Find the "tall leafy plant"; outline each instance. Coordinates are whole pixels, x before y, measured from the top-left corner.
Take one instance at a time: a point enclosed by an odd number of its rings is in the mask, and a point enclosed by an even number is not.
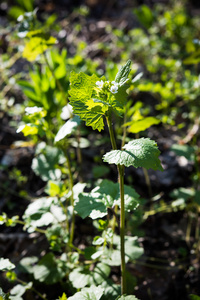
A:
[[[133,166],[134,168],[141,167],[148,169],[150,168],[162,171],[162,167],[159,158],[160,151],[158,149],[155,141],[145,138],[136,139],[125,144],[124,141],[119,149],[116,139],[112,121],[113,114],[123,117],[125,113],[125,109],[127,102],[127,90],[129,86],[129,77],[131,62],[129,59],[126,64],[120,68],[119,72],[117,73],[114,81],[107,81],[104,76],[100,78],[95,75],[89,76],[81,72],[77,74],[75,72],[71,72],[70,81],[70,88],[69,92],[70,96],[70,104],[72,105],[74,114],[79,116],[82,120],[86,122],[86,125],[91,127],[100,131],[104,129],[104,121],[105,119],[108,126],[112,150],[104,155],[103,158],[104,162],[111,164],[115,164],[117,167],[120,192],[120,241],[121,263],[121,293],[125,294],[127,290],[126,285],[125,249],[125,208],[124,175],[124,171],[125,167]]]

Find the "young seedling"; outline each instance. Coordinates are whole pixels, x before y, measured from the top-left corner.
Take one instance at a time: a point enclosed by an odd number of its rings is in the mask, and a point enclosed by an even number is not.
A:
[[[142,138],[131,141],[123,146],[122,149],[118,149],[112,124],[112,117],[113,113],[123,118],[127,101],[127,92],[128,86],[131,61],[129,59],[123,67],[122,66],[116,76],[114,81],[107,81],[104,76],[100,78],[95,75],[89,76],[81,72],[77,74],[75,72],[71,72],[70,81],[70,104],[72,105],[74,114],[79,116],[82,120],[86,122],[86,125],[91,127],[100,131],[104,129],[104,119],[106,120],[109,131],[112,150],[104,155],[103,158],[104,162],[117,165],[120,190],[120,224],[121,268],[121,295],[126,293],[125,247],[125,208],[124,185],[124,168],[129,166],[142,167],[147,169],[151,168],[155,170],[162,170],[162,166],[158,157],[160,153],[155,142],[147,138]]]

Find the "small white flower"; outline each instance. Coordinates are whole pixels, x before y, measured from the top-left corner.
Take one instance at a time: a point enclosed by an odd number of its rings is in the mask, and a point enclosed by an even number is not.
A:
[[[113,87],[112,85],[110,89],[111,93],[116,94],[118,91],[118,85],[113,85]]]
[[[102,79],[101,81],[97,81],[96,84],[99,88],[103,88],[104,83]]]

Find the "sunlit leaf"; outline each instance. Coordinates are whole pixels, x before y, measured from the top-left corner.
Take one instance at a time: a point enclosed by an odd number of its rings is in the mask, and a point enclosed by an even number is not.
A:
[[[140,300],[137,298],[133,295],[122,295],[122,296],[116,299],[117,300]]]
[[[32,124],[27,124],[23,125],[20,125],[16,132],[18,133],[23,132],[24,136],[33,135],[37,134],[38,132],[38,127],[36,125]]]
[[[91,271],[86,267],[79,267],[75,269],[69,274],[69,278],[75,288],[82,288],[88,285],[97,284],[99,285],[100,284],[109,276],[110,272],[110,267],[107,265],[103,263],[98,263],[92,271]]]
[[[92,219],[101,218],[107,215],[107,209],[106,207],[100,199],[98,199],[99,193],[95,199],[95,194],[91,195],[84,194],[80,194],[79,199],[79,201],[75,203],[75,209],[79,215],[80,216],[83,218],[85,218],[89,215]]]
[[[5,258],[7,259],[3,258],[0,258],[0,269],[1,271],[10,270],[15,268],[15,265],[8,260],[10,259]]]
[[[59,130],[56,136],[55,137],[55,142],[57,142],[61,140],[67,136],[71,134],[72,134],[74,129],[77,128],[77,127],[80,122],[80,120],[78,116],[75,116],[74,118],[67,121]]]
[[[157,147],[157,144],[153,141],[148,138],[141,138],[130,142],[123,147],[124,150],[113,150],[105,154],[103,158],[104,161],[109,163],[110,164],[115,163],[113,164],[120,165],[125,165],[126,167],[133,166],[136,168],[139,167],[143,167],[147,169],[151,168],[154,170],[158,170],[162,171],[163,169],[161,165],[160,161],[158,157],[160,153],[160,152]]]
[[[81,73],[76,74],[75,72],[71,72],[70,79],[70,88],[69,93],[71,97],[70,98],[70,103],[73,108],[73,110],[74,114],[78,115],[83,121],[85,121],[87,126],[92,126],[93,129],[98,129],[100,132],[104,127],[103,118],[104,112],[103,108],[101,104],[95,106],[91,108],[87,105],[88,101],[92,99],[93,90],[96,86],[96,82],[100,80],[99,79],[96,75],[89,76],[81,72]]]
[[[64,268],[63,268],[60,260],[56,259],[52,252],[50,252],[43,257],[42,258],[37,265],[33,266],[33,274],[35,279],[41,282],[45,282],[47,284],[53,284],[59,281],[65,276],[65,272]]]
[[[132,121],[129,125],[131,126],[127,128],[128,132],[135,133],[140,133],[138,132],[143,131],[147,129],[153,125],[159,124],[160,122],[161,121],[154,117],[147,117],[145,118],[144,118],[140,120],[136,121]]]
[[[53,37],[46,34],[41,31],[34,31],[32,32],[28,32],[30,33],[26,35],[31,37],[29,41],[27,42],[26,42],[24,50],[22,56],[27,59],[27,60],[32,62],[33,61],[37,58],[37,56],[41,54],[50,47],[54,45],[56,42],[56,38]]]
[[[90,286],[92,287],[82,289],[81,292],[78,292],[74,295],[68,298],[68,300],[99,300],[103,294],[103,290],[104,291],[102,287]]]
[[[26,291],[27,290],[32,288],[32,284],[34,283],[30,282],[29,283],[24,285],[20,284],[18,284],[11,289],[10,294],[10,300],[22,300],[23,298],[21,297]]]
[[[105,179],[95,188],[89,193],[81,193],[78,198],[75,202],[75,209],[79,215],[83,218],[89,217],[93,219],[101,218],[107,214],[107,208],[111,208],[116,205],[121,205],[120,200],[119,184]],[[138,206],[139,202],[139,196],[134,189],[125,185],[124,189],[125,193],[124,197],[125,199],[125,210],[128,211],[133,210]]]

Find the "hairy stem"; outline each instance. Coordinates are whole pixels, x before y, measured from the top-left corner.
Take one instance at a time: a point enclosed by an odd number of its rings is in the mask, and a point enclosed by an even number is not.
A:
[[[121,202],[120,217],[120,239],[121,259],[121,294],[125,294],[126,292],[126,274],[125,263],[125,242],[124,244],[125,238],[125,216],[124,197],[124,166],[119,165],[117,166],[118,172],[119,183],[120,189],[120,198]],[[110,137],[111,142],[113,150],[117,150],[117,148],[113,129],[111,119],[111,115],[109,114],[106,118],[106,119],[108,126]]]
[[[124,166],[120,166],[118,165],[119,178],[120,190],[121,209],[120,210],[120,238],[121,256],[121,294],[125,294],[126,292],[126,276],[125,257],[125,213],[124,194]]]

